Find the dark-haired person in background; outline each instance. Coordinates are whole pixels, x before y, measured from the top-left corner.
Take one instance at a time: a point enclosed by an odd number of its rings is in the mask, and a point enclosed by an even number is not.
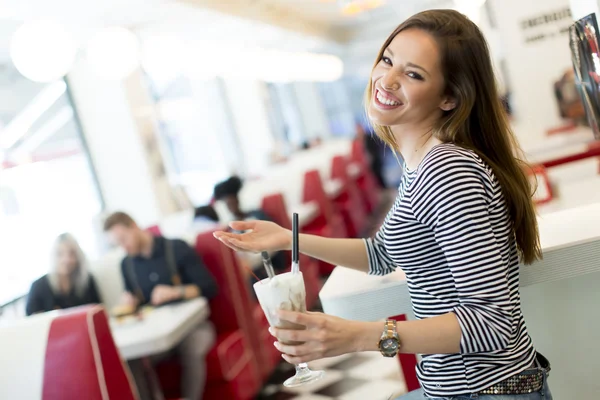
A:
[[[26,315],[30,315],[38,313],[90,304],[97,304],[101,302],[95,282],[88,270],[85,257],[75,238],[71,234],[65,233],[58,236],[53,246],[51,271],[34,282],[31,287],[26,306]]]
[[[122,212],[115,212],[105,220],[104,229],[109,235],[114,243],[122,247],[127,253],[121,264],[121,268],[126,289],[122,302],[124,306],[134,309],[140,305],[149,304],[156,306],[176,301],[192,299],[201,296],[210,299],[216,296],[218,288],[214,279],[194,250],[182,240],[173,240],[155,236],[139,227],[129,215]],[[205,357],[215,341],[214,328],[210,322],[206,321],[196,327],[176,348],[183,367],[182,381],[181,385],[183,397],[196,400],[202,398],[206,373]],[[139,389],[142,400],[151,398],[142,363],[138,360],[132,360],[129,364]]]
[[[262,209],[258,209],[247,211],[242,210],[239,198],[239,193],[242,188],[243,184],[242,180],[238,176],[233,176],[226,180],[217,184],[214,189],[214,199],[218,201],[223,201],[234,218],[241,221],[248,220],[254,220],[273,221]],[[286,258],[283,252],[279,251],[271,254],[271,260],[276,273],[284,272],[288,267],[286,264]],[[266,273],[262,267],[262,261],[260,261],[260,266],[253,268],[255,273],[258,278],[262,279],[266,278]],[[251,284],[257,280],[253,277],[251,277]]]

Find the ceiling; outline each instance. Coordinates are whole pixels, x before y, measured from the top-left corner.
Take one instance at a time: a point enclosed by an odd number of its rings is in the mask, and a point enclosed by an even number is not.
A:
[[[12,65],[9,55],[10,38],[23,21],[41,18],[49,18],[61,22],[79,42],[81,46],[99,29],[109,26],[125,26],[137,32],[142,38],[157,35],[171,34],[186,38],[191,44],[196,40],[209,40],[287,50],[294,51],[324,51],[342,56],[350,67],[357,71],[369,68],[378,46],[395,26],[409,15],[424,8],[448,6],[450,0],[388,0],[384,6],[352,17],[343,16],[337,3],[330,0],[55,0],[0,0],[0,129],[31,101],[44,85],[33,83],[22,77]]]

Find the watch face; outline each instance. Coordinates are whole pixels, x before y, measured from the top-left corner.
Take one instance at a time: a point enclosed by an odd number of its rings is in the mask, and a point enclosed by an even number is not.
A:
[[[397,352],[399,348],[399,343],[397,339],[393,338],[387,338],[381,341],[381,351],[384,353],[389,354],[393,354]]]

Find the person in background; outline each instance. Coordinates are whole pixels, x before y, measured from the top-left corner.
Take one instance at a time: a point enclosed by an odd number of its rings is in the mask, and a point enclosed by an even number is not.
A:
[[[369,158],[369,165],[372,172],[375,177],[377,182],[381,188],[386,188],[387,186],[384,176],[384,156],[385,144],[376,134],[369,124],[364,128],[361,124],[357,124],[358,135],[363,137],[364,146]]]
[[[238,177],[234,176],[216,185],[214,189],[214,199],[218,201],[223,201],[234,218],[239,221],[252,220],[273,221],[262,209],[257,209],[249,211],[245,211],[241,209],[239,197],[239,193],[243,185],[243,181]],[[276,273],[284,272],[287,268],[285,254],[280,251],[271,254],[271,260]],[[260,279],[267,278],[265,269],[261,267],[259,268],[253,268],[255,275]],[[252,285],[256,280],[252,275],[250,279]],[[259,265],[262,266],[262,261],[258,261]]]
[[[127,213],[115,212],[105,220],[104,229],[114,243],[120,246],[126,251],[127,255],[122,261],[121,266],[126,291],[123,295],[122,304],[132,310],[143,305],[161,306],[168,303],[196,298],[200,296],[210,299],[216,296],[218,290],[215,280],[192,248],[182,240],[172,240],[143,231]],[[183,368],[182,381],[182,394],[187,399],[201,399],[203,392],[206,375],[205,357],[215,341],[215,333],[211,323],[206,321],[195,328],[179,345],[175,350],[180,356]],[[152,398],[145,376],[143,364],[139,359],[129,363],[142,399]],[[162,359],[166,355],[159,355],[154,361]]]
[[[204,205],[195,208],[194,213],[194,220],[199,220],[213,222],[218,223],[219,219],[218,215],[215,209],[210,205]]]
[[[63,233],[56,238],[52,251],[52,259],[50,272],[37,280],[32,285],[28,297],[26,307],[26,315],[30,315],[43,312],[74,307],[87,304],[97,304],[102,302],[92,275],[88,271],[86,259],[76,239],[70,233]]]

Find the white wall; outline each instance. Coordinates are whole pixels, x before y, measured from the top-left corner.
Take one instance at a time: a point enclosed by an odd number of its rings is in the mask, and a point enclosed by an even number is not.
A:
[[[240,79],[227,79],[224,84],[230,106],[238,143],[244,158],[244,175],[248,178],[262,175],[270,165],[269,157],[274,147],[274,137],[272,133],[267,113],[266,103],[264,99],[266,88],[263,82]]]
[[[587,399],[598,399],[600,392],[600,347],[598,343],[598,333],[600,329],[600,320],[597,316],[600,303],[600,294],[597,289],[600,285],[600,272],[573,278],[521,288],[522,306],[528,330],[537,349],[548,358],[552,366],[549,383],[553,398],[558,400]]]
[[[553,22],[542,24],[531,28],[523,29],[523,22],[526,20],[569,9],[569,0],[524,1],[520,0],[489,0],[497,25],[507,69],[508,80],[512,91],[512,102],[521,142],[526,149],[544,139],[546,129],[562,124],[554,94],[553,83],[558,80],[565,71],[572,66],[567,33],[559,33],[560,29],[567,28],[572,24],[572,19],[568,18]],[[526,39],[541,34],[548,35],[542,40],[527,42]]]
[[[571,11],[574,21],[592,13],[596,13],[599,18],[599,4],[598,0],[570,0]]]
[[[142,226],[155,223],[160,219],[160,208],[154,190],[140,137],[130,107],[126,92],[121,82],[105,81],[97,78],[84,60],[80,60],[69,75],[68,79],[82,127],[83,133],[89,148],[91,157],[97,173],[100,186],[108,211],[121,210],[131,213]]]

